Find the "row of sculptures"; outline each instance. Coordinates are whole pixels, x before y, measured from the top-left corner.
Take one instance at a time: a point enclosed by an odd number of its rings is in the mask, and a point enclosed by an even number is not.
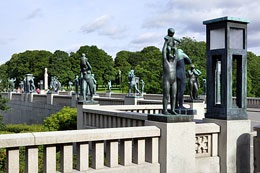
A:
[[[94,101],[93,98],[94,94],[96,94],[96,81],[94,77],[94,74],[92,74],[92,68],[85,54],[83,53],[81,58],[80,61],[80,80],[77,75],[75,81],[74,79],[75,86],[75,90],[77,94],[78,88],[80,83],[80,93],[82,97],[82,101],[84,102],[88,100],[90,102]],[[138,88],[137,85],[139,82],[139,77],[136,77],[134,73],[134,70],[130,70],[130,71],[128,75],[128,95],[130,95],[134,93],[138,93],[140,96],[144,91],[144,87],[145,83],[142,79],[141,82],[141,86],[142,84],[141,92]],[[108,82],[108,92],[111,92],[111,89],[112,85],[110,79]],[[89,98],[86,97],[89,95]]]
[[[190,96],[192,100],[198,99],[198,89],[199,85],[198,78],[201,74],[200,70],[196,69],[191,60],[182,50],[177,48],[176,43],[181,41],[174,37],[175,31],[173,28],[168,28],[168,34],[164,38],[164,43],[162,51],[163,63],[163,74],[162,78],[163,98],[163,114],[177,114],[175,111],[176,108],[181,109],[186,109],[183,105],[184,99],[183,101],[184,92],[186,84],[186,75],[188,75],[189,79],[190,92]],[[83,52],[80,62],[80,80],[77,75],[75,81],[74,79],[76,93],[78,94],[78,88],[80,84],[80,92],[83,101],[90,100],[88,101],[93,101],[93,96],[96,92],[96,81],[94,78],[94,74],[92,74],[92,68],[85,54]],[[145,84],[143,80],[141,80],[142,88],[141,92],[138,88],[139,78],[134,75],[134,70],[130,70],[128,74],[128,79],[129,83],[128,90],[128,95],[131,95],[133,93],[137,93],[140,95],[143,93]],[[33,75],[25,78],[23,82],[23,87],[26,91],[31,92],[35,91],[34,79]],[[56,92],[60,89],[61,85],[56,77],[52,77],[50,84],[50,89]],[[16,79],[9,79],[10,88],[14,87],[14,83]],[[190,68],[186,74],[185,66],[187,64],[191,64]],[[108,91],[111,91],[111,81],[108,81]],[[170,99],[170,111],[167,110],[168,102]],[[88,94],[91,96],[87,99]],[[134,89],[134,92],[131,91]]]

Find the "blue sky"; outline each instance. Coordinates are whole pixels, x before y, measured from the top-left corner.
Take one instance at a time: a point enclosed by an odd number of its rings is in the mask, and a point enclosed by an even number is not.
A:
[[[163,42],[163,38],[166,34],[168,27],[174,27],[176,32],[175,36],[180,38],[185,37],[190,37],[200,41],[205,41],[205,25],[202,24],[203,21],[224,16],[237,17],[250,20],[248,27],[248,50],[260,56],[260,10],[256,10],[260,5],[260,1],[246,0],[206,0],[138,0],[7,0],[2,0],[0,3],[0,19],[1,23],[0,32],[0,63],[8,61],[14,53],[19,53],[28,50],[47,50],[53,52],[56,50],[62,50],[67,52],[76,51],[83,45],[95,45],[105,51],[113,57],[121,50],[135,51],[139,51],[148,46],[155,46],[161,49]]]

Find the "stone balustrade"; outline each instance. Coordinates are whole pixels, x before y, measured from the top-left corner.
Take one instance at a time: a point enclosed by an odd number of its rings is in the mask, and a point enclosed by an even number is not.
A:
[[[52,102],[47,99],[47,95],[46,94],[26,93],[20,93],[10,92],[8,93],[1,93],[3,97],[5,97],[9,99],[10,100],[14,100],[28,102],[38,102],[46,104],[54,104],[67,106],[76,107],[77,103],[77,100],[76,95],[71,92],[64,92],[60,94],[53,94],[52,101]],[[101,106],[102,105],[123,105],[126,94],[119,94],[111,93],[111,97],[106,97],[106,93],[100,93],[99,96],[101,97],[95,97],[95,100],[99,101]],[[144,100],[138,100],[137,103],[139,105],[157,104],[161,104],[162,102],[162,95],[160,94],[144,94],[143,96]],[[247,97],[247,107],[250,108],[260,108],[260,98]],[[189,99],[189,95],[185,95],[183,99]],[[236,99],[237,98],[233,97],[233,102],[234,104]]]
[[[128,127],[143,126],[148,114],[154,114],[159,113],[162,109],[162,105],[123,105],[111,106],[87,105],[83,105],[83,107],[82,110],[78,111],[78,120],[77,118],[78,125],[78,129],[93,128],[107,128],[124,127]],[[82,105],[78,105],[79,110],[82,106]]]
[[[158,113],[161,109],[161,105],[135,105],[115,106],[83,105],[78,105],[78,129],[91,128],[111,128],[128,127],[145,126],[145,121],[146,123],[148,113]],[[202,172],[206,170],[213,170],[218,173],[219,169],[220,160],[218,154],[219,149],[218,140],[220,131],[220,127],[214,123],[195,123],[195,131],[193,132],[195,139],[194,147],[195,149],[195,162],[197,172]],[[207,165],[202,168],[200,165]]]
[[[20,147],[25,147],[25,167],[27,173],[38,173],[39,169],[38,156],[39,158],[39,146],[43,146],[44,172],[49,173],[53,173],[57,171],[56,162],[56,153],[59,146],[60,156],[60,170],[59,171],[68,173],[77,172],[118,172],[139,172],[156,173],[160,172],[160,166],[158,162],[158,142],[160,135],[160,129],[153,126],[148,126],[144,127],[114,128],[88,130],[73,130],[69,131],[47,132],[28,133],[20,134],[12,134],[0,135],[0,148],[5,148],[7,155],[7,173],[19,173],[19,153]],[[76,147],[76,170],[73,170],[73,143]]]

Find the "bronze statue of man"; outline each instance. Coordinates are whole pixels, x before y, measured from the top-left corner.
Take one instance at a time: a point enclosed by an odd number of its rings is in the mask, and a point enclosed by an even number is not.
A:
[[[162,113],[165,114],[171,114],[176,115],[177,113],[175,112],[176,96],[177,89],[176,74],[177,54],[176,41],[181,42],[179,40],[174,37],[175,30],[173,28],[169,28],[168,31],[168,35],[164,37],[165,42],[164,43],[162,51],[163,59],[163,108]],[[171,108],[169,113],[167,109],[168,101],[170,97],[170,104]]]
[[[186,74],[185,65],[187,64],[191,64],[192,62],[190,58],[182,51],[184,50],[178,49],[177,56],[176,74],[177,80],[177,87],[176,104],[176,109],[186,109],[183,105],[184,100],[183,100],[185,88],[186,86]]]

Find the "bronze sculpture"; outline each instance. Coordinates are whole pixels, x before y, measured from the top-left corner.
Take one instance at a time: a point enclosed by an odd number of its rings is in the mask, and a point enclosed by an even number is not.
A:
[[[91,72],[92,68],[87,59],[84,53],[83,53],[80,61],[80,65],[81,71],[80,70],[81,78],[80,84],[81,89],[81,93],[83,98],[83,102],[86,102],[87,98],[88,88],[90,92],[90,101],[93,101],[94,86],[92,77]]]
[[[196,67],[192,64],[190,68],[190,70],[188,70],[189,82],[190,92],[190,96],[191,100],[195,100],[198,99],[198,90],[199,86],[198,77],[199,76],[201,75],[201,71],[197,69],[194,68]]]
[[[191,64],[191,59],[182,51],[184,50],[178,49],[177,56],[176,74],[177,80],[177,87],[176,104],[176,108],[179,109],[186,109],[183,105],[184,100],[183,99],[186,83],[186,74],[185,65],[187,64]]]
[[[173,36],[175,32],[173,28],[169,28],[168,31],[168,35],[164,37],[165,42],[164,43],[162,51],[163,59],[163,108],[162,113],[165,114],[171,114],[176,115],[177,113],[175,112],[176,96],[177,87],[176,76],[177,53],[176,42],[181,42]],[[170,104],[171,108],[169,113],[167,109],[168,101],[170,97]]]

